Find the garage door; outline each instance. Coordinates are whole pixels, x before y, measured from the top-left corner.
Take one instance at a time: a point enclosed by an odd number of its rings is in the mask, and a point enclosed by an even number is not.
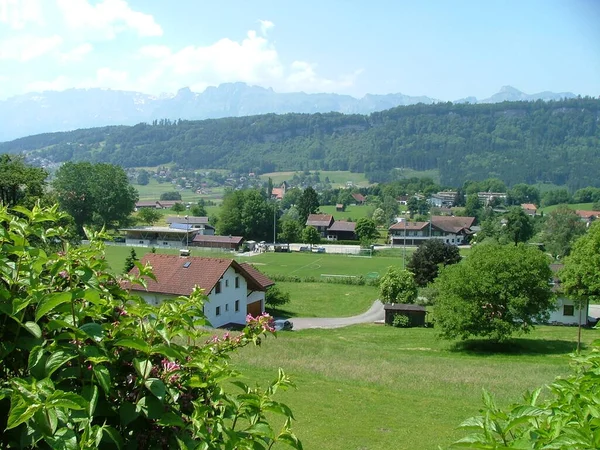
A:
[[[247,314],[250,314],[255,317],[261,315],[263,311],[262,312],[262,307],[261,303],[262,303],[259,299],[259,301],[254,302],[247,305]]]

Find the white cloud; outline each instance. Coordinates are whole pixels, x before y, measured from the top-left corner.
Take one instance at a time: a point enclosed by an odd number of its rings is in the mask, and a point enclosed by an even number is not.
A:
[[[25,87],[25,92],[33,92],[54,91],[58,91],[67,89],[72,87],[72,81],[65,76],[61,76],[49,81],[37,81],[29,83]]]
[[[75,62],[82,61],[84,57],[88,54],[93,50],[93,46],[89,43],[84,43],[79,45],[68,51],[61,54],[60,57],[63,62]]]
[[[117,34],[129,30],[135,31],[141,37],[155,36],[162,36],[163,31],[152,15],[147,14],[132,10],[125,0],[105,0],[92,6],[87,0],[56,0],[68,28],[88,35],[106,39],[114,39]]]
[[[267,35],[268,30],[274,27],[274,23],[268,20],[259,20],[261,31],[262,35],[265,36]]]
[[[57,35],[46,37],[40,37],[28,34],[12,36],[0,42],[0,59],[16,60],[22,62],[26,62],[44,55],[57,49],[63,42],[63,38]]]
[[[39,26],[44,24],[41,0],[0,0],[0,23],[8,25],[11,29],[16,30],[23,29],[26,25],[31,23]]]
[[[147,61],[151,68],[138,80],[138,88],[152,93],[173,92],[182,87],[187,86],[196,91],[202,91],[208,86],[240,81],[270,87],[280,91],[302,90],[310,92],[334,91],[352,86],[358,73],[336,79],[329,79],[318,75],[316,65],[303,61],[295,61],[288,65],[283,62],[274,45],[264,34],[267,30],[275,25],[269,21],[259,21],[264,33],[260,35],[254,30],[250,30],[242,41],[235,41],[225,38],[207,46],[187,46],[178,50],[173,50],[164,45],[150,45],[139,48],[138,59]]]

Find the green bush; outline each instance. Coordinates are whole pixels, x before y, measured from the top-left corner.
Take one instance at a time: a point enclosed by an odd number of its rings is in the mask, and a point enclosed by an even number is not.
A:
[[[0,448],[102,449],[163,448],[196,449],[246,448],[267,449],[278,441],[299,449],[301,445],[290,429],[292,414],[287,406],[272,399],[275,390],[293,385],[281,369],[277,378],[265,389],[250,387],[238,381],[230,382],[236,373],[228,364],[229,353],[249,344],[259,344],[273,329],[268,315],[248,319],[248,326],[238,335],[211,336],[203,312],[204,295],[198,288],[190,296],[171,299],[156,307],[148,304],[139,296],[131,295],[109,271],[103,255],[103,233],[88,233],[89,245],[77,248],[64,241],[64,230],[55,225],[62,217],[56,208],[27,210],[16,206],[17,216],[0,206],[0,377]],[[141,277],[125,276],[126,287],[153,277],[151,269],[136,262]],[[280,414],[283,423],[279,432],[272,427],[273,414]],[[61,251],[52,251],[47,242],[63,244]]]
[[[392,326],[399,328],[406,328],[410,326],[411,319],[406,315],[404,314],[396,314],[393,319],[392,324]]]

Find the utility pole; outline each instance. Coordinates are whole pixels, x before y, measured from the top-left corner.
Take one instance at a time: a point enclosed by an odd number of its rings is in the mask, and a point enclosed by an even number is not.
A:
[[[406,216],[404,219],[403,217],[404,226],[404,230],[403,249],[403,269],[406,269],[406,261],[405,263],[406,257],[406,233],[407,221]]]
[[[189,250],[189,214],[190,204],[186,205],[186,209],[188,213],[185,217],[186,221],[186,250]]]

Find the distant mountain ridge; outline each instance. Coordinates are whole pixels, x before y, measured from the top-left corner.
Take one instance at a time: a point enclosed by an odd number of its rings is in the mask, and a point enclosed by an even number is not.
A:
[[[192,92],[189,88],[182,88],[174,95],[153,96],[137,92],[102,89],[74,89],[24,94],[0,101],[0,142],[35,134],[114,125],[129,125],[163,119],[199,120],[203,119],[247,116],[273,113],[277,114],[294,113],[319,113],[338,112],[346,114],[367,114],[405,105],[439,103],[439,100],[425,96],[410,96],[399,93],[382,95],[368,94],[359,99],[351,96],[330,93],[308,94],[303,92],[277,93],[271,89],[239,83],[226,83],[216,87],[210,87],[201,93]],[[528,95],[510,86],[503,86],[499,92],[479,102],[474,96],[459,100],[454,103],[494,103],[509,101],[557,100],[577,97],[571,92],[556,93],[546,92]]]

